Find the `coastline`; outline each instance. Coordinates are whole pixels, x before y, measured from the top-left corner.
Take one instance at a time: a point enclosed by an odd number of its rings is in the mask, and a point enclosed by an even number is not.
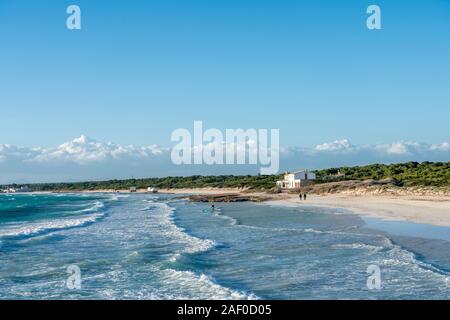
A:
[[[226,194],[232,194],[239,193],[243,191],[243,189],[235,188],[182,188],[178,189],[158,189],[157,194],[174,194],[179,195],[183,194],[192,195],[203,195]],[[129,194],[133,193],[138,194],[152,194],[146,190],[148,189],[137,189],[136,192],[131,192],[128,190],[124,190],[99,189],[95,190],[89,190],[67,191],[62,191],[59,193],[106,193]],[[53,193],[51,192],[44,192],[47,193]]]
[[[185,195],[171,197],[140,193],[116,198],[116,193],[80,193],[73,204],[73,194],[55,195],[55,199],[45,197],[30,200],[34,207],[17,205],[18,210],[27,215],[34,211],[36,204],[47,208],[49,213],[60,211],[60,205],[74,204],[73,208],[74,216],[45,220],[44,224],[28,218],[12,230],[7,226],[0,231],[11,238],[8,242],[17,241],[23,250],[6,251],[13,257],[7,261],[6,269],[26,273],[28,266],[38,259],[44,259],[50,255],[51,269],[74,262],[74,258],[65,252],[77,252],[76,261],[90,260],[94,272],[84,271],[89,276],[114,266],[126,276],[113,298],[130,298],[129,292],[135,292],[137,298],[149,292],[149,299],[156,292],[159,298],[178,296],[196,299],[252,298],[267,299],[306,299],[312,295],[316,298],[366,298],[368,292],[361,288],[366,282],[366,266],[373,263],[383,269],[383,277],[387,284],[377,297],[381,299],[396,298],[400,289],[403,295],[413,292],[412,299],[419,293],[410,290],[409,282],[404,286],[398,287],[395,281],[399,274],[412,274],[411,278],[420,282],[429,297],[440,298],[442,294],[439,288],[446,277],[438,272],[448,270],[449,229],[423,225],[411,226],[389,222],[375,221],[365,224],[355,215],[339,215],[312,207],[316,197],[311,195],[300,204],[295,195],[244,191],[239,194],[234,190],[220,190],[229,197],[255,197],[261,195],[272,198],[276,205],[304,206],[305,210],[278,207],[274,208],[271,201],[227,206],[217,202],[217,212],[210,211],[210,203],[198,204],[170,200],[174,198],[187,199]],[[20,298],[24,282],[8,282],[0,293],[4,298]],[[101,290],[109,290],[109,282],[102,278],[97,282],[89,277],[90,284],[100,289],[88,297],[95,299],[109,298]],[[32,292],[35,297],[47,298],[49,290],[42,290],[42,280],[39,276]],[[90,206],[98,201],[106,203],[105,209],[82,211],[79,204]],[[44,281],[50,285],[59,279],[59,274],[49,272]],[[147,264],[140,263],[144,252],[159,258]],[[155,276],[143,284],[141,274],[150,269]],[[34,241],[23,241],[23,237],[37,239],[44,250],[36,250]],[[210,193],[215,200],[219,190],[197,190],[197,194]],[[214,280],[227,272],[233,276],[232,281]],[[64,298],[68,294],[62,286],[53,296]],[[329,272],[340,275],[330,284]],[[204,260],[188,259],[194,254],[201,254]],[[304,291],[311,283],[309,275],[314,276],[313,289]],[[61,237],[45,236],[56,231]],[[307,274],[306,278],[295,278],[296,274]],[[222,244],[226,244],[228,250],[220,250]],[[175,192],[184,193],[190,190],[182,189]],[[331,201],[327,195],[319,198]],[[146,291],[138,291],[145,284]],[[241,268],[235,272],[235,264]],[[367,197],[353,196],[349,199]],[[103,253],[96,259],[97,252]]]
[[[68,263],[74,259],[64,253],[77,249],[80,243],[87,243],[78,259],[91,258],[97,252],[113,252],[108,260],[102,258],[95,260],[97,268],[105,268],[114,260],[131,276],[122,282],[124,291],[141,285],[139,275],[150,266],[139,264],[140,248],[148,248],[156,256],[161,253],[160,246],[148,246],[148,243],[163,243],[171,249],[162,251],[161,259],[168,262],[169,268],[159,269],[160,262],[152,266],[157,278],[167,281],[172,294],[188,294],[194,298],[254,297],[262,299],[306,298],[313,293],[297,283],[310,283],[308,278],[296,279],[291,272],[292,267],[297,268],[293,273],[320,274],[315,297],[322,298],[365,298],[368,292],[358,290],[367,280],[365,276],[367,265],[374,264],[382,268],[386,285],[379,299],[396,298],[400,289],[405,294],[417,292],[410,290],[409,281],[405,288],[396,286],[398,274],[412,274],[411,279],[420,281],[429,297],[431,291],[434,298],[441,298],[440,286],[446,279],[450,264],[447,253],[450,248],[450,233],[448,215],[449,198],[440,196],[421,196],[357,194],[342,193],[321,195],[309,194],[306,200],[299,200],[298,194],[261,192],[238,189],[197,189],[158,190],[171,193],[155,196],[140,189],[138,193],[122,192],[79,192],[75,195],[69,193],[57,195],[53,198],[31,199],[31,203],[45,206],[50,203],[49,212],[58,212],[60,203],[72,203],[74,195],[81,201],[74,204],[75,218],[49,220],[43,225],[32,220],[26,220],[14,230],[3,228],[0,232],[19,241],[25,236],[38,239],[57,230],[65,240],[46,236],[42,244],[48,247],[47,251],[55,254],[58,265]],[[25,246],[8,268],[24,268],[37,258],[41,258],[40,251]],[[237,283],[248,281],[252,286],[241,286],[213,280],[231,269],[224,261],[230,261],[247,272],[235,272]],[[329,285],[329,269],[342,276],[349,285],[343,293],[340,279]],[[79,206],[81,202],[90,206],[100,201],[106,204],[105,209],[82,211]],[[186,256],[201,252],[208,261],[207,266]],[[282,288],[276,286],[267,291],[266,278],[284,282]],[[189,263],[190,272],[172,266],[178,260]],[[240,199],[253,203],[233,205],[224,204]],[[31,210],[18,204],[17,208],[27,214]],[[224,242],[230,250],[215,250]],[[254,270],[262,270],[256,275],[260,282],[251,282],[255,275]],[[34,294],[45,294],[40,285]],[[203,204],[190,203],[198,197]],[[20,288],[21,283],[11,283],[14,288]],[[0,295],[12,295],[5,289]],[[33,246],[33,241],[24,241],[26,245]],[[217,210],[209,210],[214,202]],[[108,251],[112,242],[116,249]],[[131,245],[122,245],[125,238]],[[320,207],[334,208],[320,211]],[[435,220],[426,220],[427,214]],[[55,278],[48,278],[47,282],[53,282]],[[155,286],[156,293],[162,287]],[[104,298],[100,294],[92,298]],[[149,288],[155,284],[148,282]]]
[[[419,194],[407,195],[386,193],[384,194],[339,193],[320,195],[312,194],[308,194],[307,200],[299,200],[298,194],[270,194],[263,192],[244,191],[236,188],[221,189],[213,188],[199,188],[195,189],[180,189],[160,190],[160,193],[175,194],[186,194],[200,196],[204,195],[207,201],[210,196],[218,196],[238,194],[244,196],[260,198],[259,202],[263,205],[300,207],[301,206],[323,207],[348,210],[357,215],[377,218],[389,221],[404,221],[439,226],[450,227],[450,197],[439,195],[423,195]]]
[[[324,196],[318,195],[308,195],[307,201],[301,200],[295,195],[289,195],[284,199],[277,199],[265,202],[266,205],[283,206],[309,206],[342,209],[350,210],[352,213],[363,216],[378,218],[391,221],[403,221],[440,226],[450,227],[450,199],[447,197],[433,196],[423,197],[376,195],[329,194]]]
[[[439,226],[450,227],[450,196],[444,195],[426,195],[416,194],[410,195],[386,193],[377,194],[369,193],[352,193],[348,192],[336,193],[329,193],[320,195],[314,194],[308,194],[307,200],[299,200],[298,195],[285,193],[271,194],[264,192],[257,192],[240,188],[187,188],[183,189],[159,189],[158,194],[185,195],[193,196],[190,200],[208,202],[232,202],[233,198],[238,198],[242,200],[258,202],[264,205],[300,207],[322,207],[349,210],[354,214],[391,221],[404,221]],[[130,194],[129,190],[84,190],[79,193],[107,193]],[[144,189],[138,189],[136,194],[150,194]]]

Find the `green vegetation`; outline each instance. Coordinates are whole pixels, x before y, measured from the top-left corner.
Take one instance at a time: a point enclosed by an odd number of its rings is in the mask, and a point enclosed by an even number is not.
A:
[[[400,186],[450,186],[450,162],[425,162],[421,163],[415,162],[407,162],[409,163],[393,164],[387,165],[377,164],[365,166],[335,168],[316,171],[317,175],[321,182],[354,180],[365,180],[369,179],[378,180],[393,178],[398,182]]]
[[[274,187],[277,180],[279,180],[281,176],[250,176],[252,175],[240,176],[225,175],[219,176],[199,176],[181,177],[152,178],[140,179],[116,180],[93,182],[36,184],[29,187],[35,191],[57,191],[62,190],[66,191],[87,190],[119,190],[128,189],[134,186],[139,189],[145,189],[148,187],[155,187],[159,189],[165,189],[172,188],[176,189],[183,188],[204,188],[208,187],[223,188],[242,188],[247,187],[259,190],[268,190]]]
[[[228,188],[248,188],[256,190],[269,190],[274,188],[276,181],[281,179],[283,175],[259,176],[235,176],[231,175],[213,176],[201,176],[200,175],[187,177],[173,177],[140,179],[118,180],[91,182],[67,183],[51,183],[30,185],[30,189],[34,191],[69,191],[92,190],[113,190],[128,189],[133,186],[142,189],[149,187],[155,187],[160,189],[173,188],[203,188],[207,187]],[[369,179],[378,180],[392,178],[396,180],[400,186],[450,186],[450,162],[425,162],[421,163],[413,162],[385,165],[379,164],[364,166],[334,168],[316,171],[318,179],[317,183],[353,180],[365,180]]]

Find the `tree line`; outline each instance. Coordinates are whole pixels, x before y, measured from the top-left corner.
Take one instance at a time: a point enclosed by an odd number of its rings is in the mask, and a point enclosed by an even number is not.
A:
[[[247,188],[255,190],[273,190],[277,180],[281,180],[284,175],[243,175],[239,176],[231,175],[207,176],[196,175],[185,177],[173,177],[115,180],[66,183],[45,183],[29,185],[31,191],[57,191],[106,190],[126,190],[132,187],[143,189],[150,187],[161,189],[200,188]],[[321,183],[354,180],[380,180],[390,178],[396,180],[399,186],[450,186],[450,162],[409,162],[397,164],[375,164],[363,166],[345,167],[338,167],[315,171],[317,178],[316,183]]]

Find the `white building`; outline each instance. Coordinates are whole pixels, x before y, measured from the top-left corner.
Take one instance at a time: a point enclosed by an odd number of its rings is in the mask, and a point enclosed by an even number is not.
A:
[[[17,190],[15,191],[21,193],[26,193],[30,192],[30,190],[28,186],[22,186]]]
[[[277,181],[277,187],[281,189],[297,189],[305,186],[316,179],[316,174],[307,170],[300,170],[295,172],[290,173],[286,173],[284,176],[284,180]]]
[[[148,193],[158,193],[158,190],[156,188],[152,187],[148,187],[147,190]]]

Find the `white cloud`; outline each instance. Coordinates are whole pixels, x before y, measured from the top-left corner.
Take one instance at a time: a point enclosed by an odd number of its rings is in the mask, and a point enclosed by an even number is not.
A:
[[[392,154],[400,155],[404,155],[409,153],[408,148],[405,144],[401,143],[393,143],[387,148],[386,152]]]
[[[81,164],[87,164],[93,162],[99,162],[107,160],[118,160],[128,158],[143,159],[162,154],[165,150],[155,145],[143,147],[137,147],[130,145],[126,146],[115,144],[110,142],[106,143],[99,142],[82,135],[81,137],[62,144],[54,149],[36,149],[38,154],[27,160],[31,162],[67,161],[69,161]]]
[[[350,143],[348,139],[343,139],[327,143],[319,144],[312,149],[317,153],[321,152],[324,153],[342,153],[353,154],[365,152],[369,152],[395,156],[400,156],[420,154],[425,154],[428,152],[450,151],[449,143],[445,142],[440,144],[429,144],[406,141],[400,141],[389,143],[370,144],[357,146]]]
[[[38,153],[34,149],[24,148],[17,147],[9,144],[2,144],[4,145],[0,145],[0,157],[3,157],[4,160],[12,159],[16,158],[21,159],[30,158],[36,155]]]
[[[409,149],[407,144],[400,142],[393,142],[395,143],[388,144],[384,144],[375,146],[375,149],[388,154],[397,155],[404,155],[409,154]]]
[[[141,146],[115,144],[111,142],[102,142],[82,136],[76,139],[64,143],[54,148],[23,148],[7,144],[0,145],[0,183],[7,183],[16,182],[21,183],[57,181],[90,180],[99,180],[115,178],[145,177],[158,176],[204,174],[255,174],[259,172],[260,166],[237,165],[225,166],[176,166],[172,164],[170,156],[171,149],[155,145]],[[387,163],[411,161],[450,161],[450,146],[448,142],[432,144],[399,141],[391,143],[384,143],[361,145],[354,145],[347,139],[342,139],[331,142],[323,143],[311,148],[295,147],[288,147],[280,148],[280,171],[302,168],[318,169],[319,168],[358,165],[374,163]],[[217,145],[224,147],[223,142],[211,142],[203,147],[207,150],[213,149]],[[257,147],[253,141],[249,149],[253,150]],[[243,147],[238,145],[233,146],[237,148]]]
[[[445,143],[437,144],[433,144],[430,148],[430,150],[436,151],[434,150],[441,151],[449,151],[450,149],[450,144],[447,142],[443,142]]]
[[[448,141],[440,144],[432,144],[400,141],[391,143],[383,143],[360,145],[353,145],[348,139],[342,139],[331,142],[320,144],[312,148],[307,148],[291,147],[282,149],[280,162],[282,170],[291,170],[301,168],[308,168],[313,169],[346,166],[362,165],[376,163],[393,163],[413,161],[439,161],[443,162],[450,161],[450,150]]]
[[[346,139],[340,139],[342,140],[337,140],[333,142],[329,143],[325,143],[317,145],[314,149],[317,151],[323,152],[336,151],[351,151],[355,149],[355,147]]]

